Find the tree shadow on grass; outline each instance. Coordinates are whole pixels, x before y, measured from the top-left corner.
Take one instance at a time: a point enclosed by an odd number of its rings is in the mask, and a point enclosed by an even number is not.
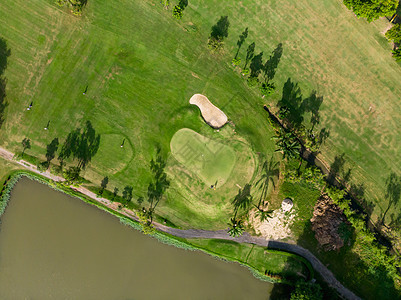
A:
[[[131,186],[125,186],[123,192],[122,191],[122,196],[125,200],[126,201],[126,205],[132,200],[133,194],[133,187]]]
[[[4,118],[6,107],[8,106],[8,102],[6,100],[6,85],[7,81],[5,77],[3,75],[7,66],[8,62],[8,58],[11,54],[11,51],[7,46],[6,40],[0,37],[0,130],[5,120],[5,116]]]
[[[58,150],[59,142],[58,138],[54,138],[50,144],[48,144],[46,150],[47,148],[46,155],[45,154],[46,158],[47,165],[49,165],[51,160],[54,159],[57,151]]]
[[[248,35],[248,26],[241,34],[239,37],[238,41],[237,42],[237,46],[238,46],[236,54],[234,58],[236,59],[238,56],[240,49],[245,41]]]
[[[386,192],[385,196],[388,201],[388,204],[381,217],[381,225],[387,226],[386,225],[386,217],[388,213],[392,207],[396,207],[401,197],[401,176],[393,172],[387,177],[386,184]],[[394,224],[394,222],[393,218],[391,221],[387,222],[389,225],[392,221]]]
[[[296,129],[299,128],[304,120],[303,113],[304,115],[304,106],[302,105],[303,101],[302,94],[301,90],[297,83],[292,82],[292,81],[289,77],[284,85],[282,94],[282,98],[278,101],[279,111],[280,116],[285,120],[286,120],[288,124],[292,126]]]
[[[255,42],[254,42],[250,44],[247,49],[245,63],[243,70],[244,68],[245,70],[247,66],[250,60],[251,61],[253,59],[255,50],[255,46],[256,46]]]
[[[310,113],[310,118],[309,122],[312,126],[306,130],[311,139],[315,144],[320,145],[326,140],[329,135],[329,131],[324,128],[317,135],[313,132],[316,126],[320,124],[320,108],[323,102],[323,96],[318,96],[315,90],[312,91],[309,97],[303,98],[301,90],[298,84],[292,81],[289,77],[283,87],[282,98],[278,101],[279,113],[281,119],[288,125],[297,130],[302,129],[302,130],[306,129],[305,120]],[[306,112],[309,114],[305,116]]]
[[[212,26],[210,37],[217,40],[222,40],[228,36],[228,31],[230,23],[229,24],[228,16],[221,16],[217,23],[216,24]]]
[[[313,90],[308,98],[305,98],[302,103],[302,111],[305,112],[309,112],[311,113],[311,117],[310,122],[312,126],[311,130],[315,129],[313,128],[320,123],[320,115],[319,113],[320,107],[323,102],[323,96],[318,96],[316,91],[314,90]]]
[[[183,11],[188,5],[188,0],[180,0],[178,5],[182,10]]]
[[[97,153],[100,143],[100,136],[101,135],[97,134],[90,121],[87,121],[83,129],[77,128],[70,132],[65,141],[59,154],[59,159],[61,162],[73,155],[73,158],[78,160],[78,167],[83,170],[91,160],[93,156]]]
[[[152,179],[148,186],[147,195],[147,200],[149,204],[148,214],[150,219],[151,224],[153,219],[153,214],[158,204],[162,198],[164,194],[169,187],[170,183],[165,172],[165,168],[168,161],[163,157],[160,147],[156,147],[156,159],[151,158],[150,164],[150,168],[152,175]]]
[[[258,77],[260,73],[263,68],[263,52],[260,52],[260,53],[252,58],[250,65],[250,77]]]
[[[277,49],[273,50],[272,54],[269,58],[264,65],[263,70],[266,83],[267,82],[269,82],[274,79],[276,71],[276,70],[281,59],[281,58],[283,51],[283,47],[282,43],[279,43],[276,48]]]

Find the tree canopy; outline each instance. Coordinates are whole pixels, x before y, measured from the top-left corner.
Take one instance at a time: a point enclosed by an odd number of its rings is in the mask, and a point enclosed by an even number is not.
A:
[[[295,290],[291,293],[291,297],[290,300],[321,300],[324,298],[323,297],[320,285],[308,282],[299,281],[296,285]]]
[[[401,24],[397,24],[392,27],[392,28],[387,31],[385,35],[388,40],[395,42],[393,43],[400,44],[401,42]]]
[[[359,17],[366,18],[368,22],[373,21],[381,17],[393,15],[396,11],[398,4],[398,0],[343,0],[344,4],[346,5],[348,9],[352,10]]]

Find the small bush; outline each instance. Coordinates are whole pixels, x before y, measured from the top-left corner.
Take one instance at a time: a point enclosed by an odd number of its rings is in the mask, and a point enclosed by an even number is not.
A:
[[[183,15],[183,12],[181,7],[177,5],[176,5],[173,10],[173,14],[172,12],[174,18],[176,18],[178,20],[182,19]]]
[[[248,78],[247,81],[248,85],[251,87],[256,87],[254,86],[258,85],[259,81],[257,77],[253,76],[252,76]]]
[[[224,44],[222,40],[217,39],[213,37],[210,37],[208,41],[208,47],[213,51],[218,51],[222,49]]]
[[[232,63],[233,66],[237,66],[240,65],[241,61],[241,59],[239,58],[233,58]]]

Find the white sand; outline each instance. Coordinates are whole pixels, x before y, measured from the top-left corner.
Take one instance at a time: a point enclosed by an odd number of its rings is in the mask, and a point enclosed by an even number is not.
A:
[[[211,103],[207,97],[203,95],[199,94],[194,94],[189,101],[190,104],[197,105],[199,108],[204,119],[208,125],[216,129],[221,127],[227,123],[228,119],[227,117],[221,110]]]

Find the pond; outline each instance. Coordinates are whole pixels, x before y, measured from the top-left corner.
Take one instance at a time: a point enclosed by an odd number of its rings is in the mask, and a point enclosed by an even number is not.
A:
[[[53,190],[42,184],[23,178],[15,186],[8,206],[1,220],[0,231],[0,299],[268,299],[274,285],[255,279],[248,270],[238,264],[224,262],[197,251],[188,251],[163,244],[154,239],[120,223],[117,218],[77,199]]]

